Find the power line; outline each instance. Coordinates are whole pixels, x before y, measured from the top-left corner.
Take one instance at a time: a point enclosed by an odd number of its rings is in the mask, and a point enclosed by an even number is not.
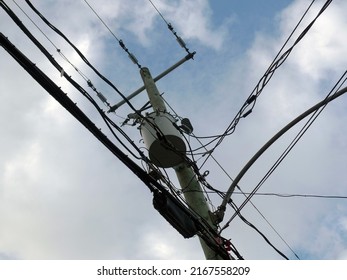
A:
[[[209,149],[211,151],[207,155],[205,161],[206,162],[215,149],[219,146],[226,136],[233,134],[238,124],[241,119],[247,117],[253,110],[255,106],[257,99],[260,95],[265,87],[273,76],[276,70],[283,64],[290,54],[294,48],[303,38],[308,32],[316,21],[331,3],[333,0],[327,0],[320,10],[316,16],[299,35],[291,47],[289,47],[280,57],[280,54],[291,38],[301,23],[308,12],[311,8],[315,0],[313,0],[307,8],[296,26],[289,36],[271,64],[262,77],[238,112],[225,131],[221,135],[217,135],[214,139],[214,136],[209,136],[205,138],[213,138],[205,146],[209,145],[217,141],[213,148]]]
[[[329,199],[347,199],[347,196],[339,195],[329,195],[309,194],[297,194],[283,193],[263,192],[258,192],[254,193],[254,196],[264,196],[269,197],[267,196],[272,196],[280,198],[310,198]],[[234,191],[233,194],[236,195],[249,195],[252,193],[250,192],[244,192]],[[205,191],[208,193],[216,193],[215,189],[210,191]],[[216,190],[221,193],[223,192]],[[252,202],[251,200],[250,203]]]
[[[186,44],[183,39],[179,36],[178,35],[171,23],[168,22],[163,15],[156,6],[153,2],[152,0],[148,0],[154,8],[165,23],[166,24],[168,28],[176,38],[177,41],[181,47],[185,49],[186,52],[190,55],[194,54],[190,52]]]
[[[99,91],[96,88],[93,84],[91,80],[76,66],[67,58],[61,50],[48,36],[33,20],[23,9],[15,0],[12,0],[22,12],[32,23],[40,32],[52,45],[63,59],[74,68],[75,71],[87,82],[88,86],[92,88],[92,89],[97,95],[102,102],[110,108],[110,103],[108,102],[106,97]],[[63,76],[63,72],[61,72],[62,77]]]
[[[207,182],[205,178],[208,175],[201,175],[200,170],[195,168],[194,170],[197,175],[200,179],[199,180],[202,184],[204,186],[204,190],[203,191],[213,207],[214,207],[210,198],[209,197],[209,193],[214,193],[218,194],[221,198],[225,198],[225,193],[222,192],[214,188],[208,183]],[[275,233],[284,243],[295,256],[298,260],[299,258],[297,254],[284,238],[275,228],[259,209],[256,207],[252,201],[250,201],[251,204],[254,208]],[[218,166],[226,175],[232,182],[234,180],[233,179],[212,154],[211,156],[212,158]],[[247,224],[251,227],[257,231],[266,241],[270,243],[270,242],[265,236],[265,235],[252,225]],[[177,118],[183,119],[175,112],[175,111],[165,99],[163,98],[164,101],[169,108],[173,111]],[[228,204],[234,208],[237,206],[231,201],[230,200]],[[243,192],[239,186],[237,186],[237,187],[243,195],[247,198],[247,195]],[[197,141],[202,145],[201,141],[197,137]],[[245,222],[245,219],[240,219],[244,222]],[[195,135],[192,133],[188,135]],[[205,189],[209,189],[211,191],[209,191]],[[190,149],[191,151],[191,148],[189,144]],[[186,141],[188,142],[187,138]]]
[[[190,218],[197,228],[197,233],[214,251],[225,259],[230,259],[230,256],[224,247],[224,241],[222,244],[217,240],[224,240],[216,231],[203,220],[197,217],[185,206],[179,201],[173,198],[171,194],[160,184],[155,179],[148,175],[146,171],[142,169],[109,140],[81,110],[60,88],[31,61],[22,53],[0,32],[0,44],[33,78],[73,116],[88,130],[110,151],[137,176],[153,193],[158,194],[158,193],[167,198],[183,213],[190,217]],[[232,249],[234,253],[239,254],[233,247]],[[1,6],[6,5],[0,0],[0,5]]]
[[[324,104],[324,105],[318,108],[315,111],[299,132],[281,155],[276,161],[270,169],[257,185],[251,193],[241,205],[238,211],[242,211],[240,210],[249,202],[252,197],[260,188],[271,175],[298,142],[321,113],[327,105],[327,103]],[[332,93],[335,89],[335,92],[339,90],[346,80],[347,78],[343,78],[347,73],[347,71],[346,71],[328,94],[325,99],[325,100],[330,97]],[[338,85],[342,80],[342,82],[339,87]]]
[[[274,196],[282,198],[292,198],[296,197],[303,198],[310,198],[329,199],[347,199],[347,196],[333,195],[327,195],[309,194],[291,194],[273,193],[260,193],[258,192],[253,195],[255,196]],[[242,194],[239,192],[234,192],[234,194]],[[244,193],[247,194],[252,194],[250,193]]]
[[[238,211],[238,215],[243,222],[253,229],[259,234],[260,234],[262,238],[266,241],[269,246],[273,248],[276,252],[284,258],[284,259],[289,260],[289,259],[286,255],[273,245],[270,241],[255,225],[250,222],[239,212]],[[301,259],[298,256],[283,239],[282,239],[294,254],[295,255],[297,259]],[[235,209],[233,210],[237,211],[237,206],[233,203],[231,204],[230,205]]]
[[[141,68],[141,66],[138,61],[134,54],[131,53],[126,46],[123,41],[124,40],[119,39],[109,27],[106,23],[96,11],[88,2],[89,1],[85,0],[84,1],[92,11],[98,18],[101,22],[107,29],[118,42],[121,48],[126,52],[133,63],[137,65],[140,70]]]
[[[226,205],[230,199],[230,197],[238,183],[244,175],[257,159],[277,140],[285,133],[291,128],[303,119],[314,112],[321,107],[324,106],[335,99],[339,97],[347,92],[347,87],[346,87],[336,92],[332,95],[313,106],[293,120],[272,137],[248,162],[236,177],[233,182],[229,188],[223,201],[216,214],[222,220],[224,215]],[[232,217],[226,224],[223,228],[224,230],[228,226],[232,220],[237,214],[236,212]]]
[[[142,117],[130,102],[120,90],[108,79],[99,72],[89,61],[83,54],[66,36],[57,28],[48,21],[35,7],[29,0],[26,0],[26,2],[33,11],[46,23],[49,27],[66,41],[76,52],[80,57],[97,75],[113,89],[117,92],[133,111],[141,117]]]
[[[111,119],[107,117],[103,111],[94,100],[83,87],[82,87],[67,74],[59,64],[53,57],[37,39],[32,34],[25,26],[11,9],[4,3],[0,2],[1,7],[5,10],[10,17],[16,24],[24,33],[34,44],[44,55],[55,68],[84,96],[90,101],[97,110],[101,116],[107,126],[110,130],[113,135],[124,148],[134,157],[138,159],[147,159],[142,152],[134,143],[123,130],[118,127]],[[120,138],[116,135],[111,127],[111,125],[128,141],[135,150],[139,153],[140,157],[134,154],[134,152],[130,150],[130,148],[126,146]]]
[[[197,234],[210,246],[208,247],[213,247],[215,252],[220,252],[220,256],[223,256],[223,258],[227,258],[225,249],[223,244],[219,244],[217,241],[220,236],[212,227],[208,225],[206,221],[200,217],[199,219],[200,221],[198,225],[200,229]],[[25,27],[14,14],[11,14],[12,11],[9,8],[8,12],[11,17],[23,31],[34,43],[45,55],[54,66],[61,72],[62,69],[58,63],[51,57],[47,51],[36,39]],[[64,72],[64,76],[79,90],[83,93],[87,95],[87,93],[75,82]],[[194,214],[196,218],[198,215]],[[176,200],[178,204],[178,200]],[[145,161],[149,162],[148,160]]]

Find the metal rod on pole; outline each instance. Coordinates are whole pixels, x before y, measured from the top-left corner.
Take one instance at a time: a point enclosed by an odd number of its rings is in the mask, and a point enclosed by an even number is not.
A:
[[[168,74],[181,65],[185,62],[189,60],[189,59],[193,59],[195,52],[189,54],[166,70],[154,78],[153,79],[154,82],[156,82]],[[128,101],[135,97],[136,96],[144,90],[145,90],[145,86],[142,86],[131,94],[126,98]],[[109,112],[113,112],[119,108],[121,106],[127,102],[124,100],[123,100],[118,103],[110,107],[111,108],[107,111]]]

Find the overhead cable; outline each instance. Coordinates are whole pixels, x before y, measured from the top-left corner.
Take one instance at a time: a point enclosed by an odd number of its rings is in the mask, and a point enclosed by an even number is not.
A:
[[[327,98],[326,98],[309,109],[304,112],[296,118],[289,123],[272,137],[268,142],[264,144],[262,148],[253,156],[238,174],[229,188],[223,201],[216,214],[219,215],[219,219],[223,219],[226,204],[227,204],[231,196],[234,191],[236,186],[248,170],[263,153],[276,141],[284,134],[294,126],[302,120],[314,112],[321,107],[324,106],[330,102],[341,96],[347,92],[347,87],[345,87]],[[236,212],[232,217],[223,228],[223,229],[227,227],[231,221],[237,214]]]
[[[93,84],[91,80],[76,66],[65,56],[61,50],[48,36],[33,20],[22,8],[15,0],[12,0],[23,13],[32,23],[40,32],[52,45],[63,59],[74,68],[77,73],[87,82],[88,86],[92,88],[92,89],[97,95],[102,102],[110,108],[110,104],[107,100],[105,96],[99,91],[96,88]],[[62,75],[63,77],[63,73],[62,71]]]
[[[83,54],[66,36],[57,28],[48,21],[34,6],[29,0],[25,0],[28,5],[48,26],[65,40],[77,53],[80,57],[97,75],[111,87],[115,90],[135,113],[138,114],[137,110],[134,107],[130,102],[118,88],[109,80],[98,71],[88,60]]]
[[[152,0],[148,0],[154,8],[165,23],[166,24],[168,28],[176,38],[177,41],[181,47],[185,49],[185,50],[189,55],[194,54],[195,54],[195,52],[193,53],[190,52],[189,49],[183,39],[179,36],[178,35],[171,23],[168,22],[163,15],[156,6],[153,2]]]
[[[123,41],[124,40],[119,39],[109,27],[106,23],[96,11],[88,2],[89,1],[85,0],[84,1],[92,11],[98,18],[102,23],[108,30],[112,35],[118,42],[121,48],[126,52],[133,63],[137,65],[140,70],[141,68],[141,66],[138,61],[134,54],[130,52]]]
[[[327,105],[327,103],[316,109],[309,119],[287,147],[270,169],[257,185],[251,193],[241,205],[238,210],[239,211],[249,202],[252,197],[260,188],[264,183],[271,175],[280,164],[306,132],[308,129],[313,123],[321,113]],[[345,82],[347,79],[346,75],[347,71],[346,71],[328,94],[325,100],[329,98],[334,91],[338,91]],[[337,85],[340,84],[340,86]]]
[[[296,45],[301,41],[311,28],[316,21],[322,14],[332,2],[332,0],[327,0],[318,13],[315,17],[300,34],[291,46],[281,55],[280,54],[291,38],[297,29],[312,6],[315,0],[313,0],[310,4],[282,47],[271,64],[262,77],[238,112],[234,118],[228,126],[224,133],[219,136],[215,138],[211,137],[204,137],[207,138],[214,138],[209,142],[205,146],[209,145],[217,141],[213,148],[210,148],[210,153],[206,155],[205,163],[213,151],[219,146],[226,136],[233,134],[240,120],[244,118],[250,114],[253,110],[255,106],[257,99],[262,92],[265,87],[273,76],[276,70],[283,64],[290,54]]]
[[[25,26],[16,15],[6,4],[1,1],[0,5],[17,25],[24,33],[35,45],[45,56],[56,69],[80,92],[92,103],[102,117],[108,127],[113,135],[126,150],[133,156],[138,159],[145,157],[141,150],[137,147],[124,131],[119,128],[112,120],[105,115],[103,111],[98,105],[92,97],[75,81],[70,77],[53,57],[37,39],[32,34]],[[114,132],[110,126],[110,124],[119,131],[122,135],[135,149],[141,156],[139,157],[132,152],[120,139]]]
[[[153,192],[158,191],[163,193],[167,197],[172,198],[172,195],[161,185],[153,178],[147,174],[147,172],[141,168],[126,155],[103,134],[95,125],[81,110],[52,80],[21,52],[0,32],[0,44],[44,89],[54,98],[88,130],[111,152],[124,164]],[[198,218],[186,207],[176,199],[170,200],[179,208],[190,216],[198,228],[198,234],[206,243],[209,246],[224,259],[230,259],[230,257],[223,245],[218,242],[220,235],[215,232],[210,226],[199,218]],[[0,1],[0,5],[2,5],[4,1]]]

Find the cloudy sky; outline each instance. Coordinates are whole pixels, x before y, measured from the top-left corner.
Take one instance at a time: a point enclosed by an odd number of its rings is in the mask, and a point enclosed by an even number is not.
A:
[[[4,50],[0,47],[0,128],[0,259],[204,259],[197,237],[185,240],[153,209],[151,193],[143,184],[25,72]],[[224,131],[260,79],[310,3],[306,0],[257,1],[153,0],[165,18],[185,41],[190,50],[197,52],[195,59],[188,62],[156,84],[177,114],[191,119],[195,134],[200,136],[220,134]],[[346,1],[335,0],[322,15],[277,71],[258,99],[252,114],[241,120],[234,134],[226,138],[213,154],[231,178],[235,178],[241,169],[268,139],[295,117],[324,98],[346,70],[347,62],[346,40],[347,36]],[[347,200],[341,199],[271,196],[253,196],[252,201],[259,211],[249,204],[242,210],[243,215],[268,237],[274,245],[291,259],[295,258],[293,251],[302,259],[347,259]],[[330,103],[279,167],[260,189],[260,193],[347,196],[347,109],[347,96]],[[142,85],[138,69],[129,59],[112,35],[92,12],[84,1],[58,0],[42,1],[32,0],[33,4],[79,48],[89,60],[127,96]],[[186,55],[151,4],[144,0],[116,1],[106,0],[89,1],[117,37],[123,40],[142,66],[148,66],[154,77]],[[57,73],[45,58],[1,9],[0,31],[65,91],[107,135],[107,130],[91,105]],[[230,239],[245,259],[282,259],[257,233],[236,217],[222,235]],[[117,93],[96,77],[69,46],[37,17],[23,0],[16,0],[18,4],[73,64],[88,77],[113,105],[121,100]],[[250,193],[302,127],[302,123],[285,135],[256,162],[239,184],[244,192]],[[5,1],[71,76],[87,89],[86,83],[70,65],[60,57],[55,48],[11,0]],[[211,158],[201,169],[210,172],[206,180],[215,188],[225,192],[232,182]],[[316,1],[285,50],[317,14],[325,1]],[[118,124],[122,123],[131,109],[125,105],[109,116]],[[137,126],[125,126],[124,129],[139,146],[143,147]],[[139,109],[148,99],[142,93],[131,102]],[[210,194],[214,208],[221,204],[221,199]],[[235,193],[233,200],[239,206],[245,197]],[[228,209],[223,225],[234,212]],[[169,178],[176,182],[174,174],[168,169]],[[197,142],[191,139],[192,146],[197,147]],[[198,165],[205,159],[197,157]]]

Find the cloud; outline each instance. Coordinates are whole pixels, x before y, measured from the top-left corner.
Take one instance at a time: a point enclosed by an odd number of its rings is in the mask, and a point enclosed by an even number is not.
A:
[[[135,176],[129,171],[43,90],[1,49],[1,61],[8,66],[1,76],[0,126],[2,130],[0,160],[0,238],[1,258],[36,259],[191,259],[203,258],[197,238],[185,240],[152,208],[151,194]],[[177,112],[190,118],[198,135],[221,134],[264,72],[291,29],[306,6],[305,1],[294,1],[283,11],[279,11],[271,33],[258,32],[249,48],[238,52],[225,53],[232,34],[229,21],[225,20],[221,26],[215,26],[212,19],[214,15],[207,1],[181,1],[156,2],[168,21],[172,23],[179,35],[189,42],[189,46],[198,46],[202,54],[158,83],[160,90],[166,92],[165,97]],[[276,132],[301,112],[321,100],[342,73],[346,60],[343,44],[346,22],[342,13],[346,5],[340,1],[332,4],[277,72],[258,100],[252,114],[241,121],[234,135],[227,137],[213,155],[233,178],[253,154]],[[345,104],[342,98],[328,106],[321,116],[277,170],[260,190],[266,192],[345,194],[346,141]],[[307,258],[343,258],[346,250],[345,229],[345,209],[342,201],[255,197],[252,201],[297,252]],[[140,79],[136,70],[86,5],[69,1],[52,1],[39,4],[47,17],[72,39],[93,63],[106,71],[108,77],[127,92],[140,85]],[[131,7],[127,2],[105,1],[103,5],[91,2],[110,27],[126,41],[134,52],[141,49],[141,57],[153,62],[151,69],[155,73],[167,66],[165,52],[177,56],[177,47],[165,43],[169,35],[153,7],[134,0]],[[105,127],[87,102],[48,65],[42,56],[4,16],[0,21],[16,45],[46,71],[93,120],[106,133]],[[237,219],[223,234],[229,237],[245,258],[258,259],[275,259],[280,257],[257,234]],[[296,127],[268,151],[247,174],[240,184],[244,191],[250,191],[259,181],[297,131]],[[118,98],[92,74],[66,44],[45,27],[46,31],[64,52],[102,91],[112,101]],[[252,207],[248,206],[244,210],[244,215],[268,236],[280,249],[293,256],[280,239]],[[211,171],[208,180],[217,189],[226,190],[231,182],[212,160],[201,169]],[[133,127],[124,127],[136,144],[142,145],[138,131]],[[65,62],[63,68],[85,86],[85,81]],[[133,101],[139,107],[143,105],[147,97],[143,94]],[[215,206],[220,204],[220,197],[209,194]],[[116,113],[121,116],[130,112],[126,106]],[[235,203],[242,203],[243,197],[234,195]],[[112,115],[118,124],[124,120]],[[226,219],[234,213],[228,208]]]
[[[344,34],[347,34],[344,28],[347,22],[342,11],[346,8],[346,4],[341,1],[339,3],[330,5],[323,14],[316,22],[309,32],[308,39],[303,39],[300,43],[300,52],[295,52],[293,61],[297,64],[295,66],[307,77],[311,77],[317,80],[328,79],[332,74],[336,75],[336,73],[340,74],[345,68],[346,49],[344,46]],[[289,16],[289,14],[295,15],[294,10],[298,10],[305,3],[298,1],[286,9],[282,14],[283,18],[281,28],[283,30],[288,30],[294,25],[297,20]],[[318,4],[309,14],[311,19],[318,13]],[[304,20],[303,26],[308,25],[308,20]],[[338,34],[341,36],[336,36]]]

